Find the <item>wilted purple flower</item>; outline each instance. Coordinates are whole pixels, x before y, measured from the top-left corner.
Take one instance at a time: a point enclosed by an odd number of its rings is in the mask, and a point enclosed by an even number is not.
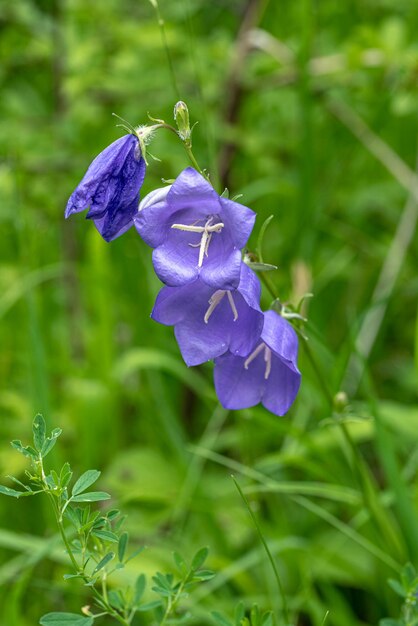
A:
[[[164,286],[159,293],[151,317],[162,324],[175,326],[175,334],[183,357],[188,366],[197,365],[219,356],[228,350],[237,355],[248,355],[260,337],[264,321],[259,305],[260,295],[260,284],[255,273],[242,262],[240,283],[236,290],[217,290],[198,279],[192,283],[179,287]]]
[[[261,402],[270,411],[278,415],[284,415],[288,410],[295,399],[299,389],[301,376],[296,363],[297,359],[298,341],[296,333],[290,324],[285,319],[275,312],[270,310],[264,313],[264,325],[260,341],[253,351],[245,358],[228,353],[215,360],[214,378],[216,391],[221,404],[227,409],[241,409],[251,407]]]
[[[118,139],[110,145],[94,159],[83,178],[69,199],[66,207],[65,216],[67,218],[74,213],[80,212],[88,208],[87,218],[92,219],[103,238],[107,241],[111,241],[128,230],[133,225],[133,218],[137,211],[139,199],[139,192],[145,176],[146,164],[142,155],[138,139],[134,134],[128,134]]]
[[[255,219],[255,213],[247,207],[218,195],[210,184],[194,168],[187,168],[178,177],[171,187],[153,192],[142,201],[134,221],[138,232],[147,244],[154,248],[153,261],[156,273],[163,282],[171,286],[180,286],[194,281],[199,277],[205,283],[216,289],[237,289],[240,280],[241,250],[245,245],[251,232]]]

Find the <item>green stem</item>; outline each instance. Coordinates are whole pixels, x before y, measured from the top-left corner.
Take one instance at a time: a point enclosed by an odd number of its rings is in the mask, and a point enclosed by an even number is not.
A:
[[[45,483],[46,492],[52,503],[54,512],[59,530],[64,544],[72,564],[76,573],[81,575],[85,583],[91,583],[88,577],[84,575],[79,566],[71,549],[71,547],[68,541],[63,524],[60,518],[60,511],[54,496],[50,491],[47,485]],[[107,596],[106,582],[103,581],[104,588],[102,596],[95,587],[91,587],[93,595],[105,606],[108,614],[125,626],[130,626],[130,622],[126,620],[115,611],[109,604]]]
[[[273,557],[259,526],[256,518],[250,506],[248,501],[241,488],[234,476],[231,476],[239,493],[246,507],[255,527],[265,551],[272,567],[279,591],[282,601],[282,607],[284,622],[284,626],[288,626],[290,624],[287,603],[284,591],[279,574],[276,567]]]
[[[170,77],[172,84],[173,90],[178,100],[180,100],[180,95],[178,87],[175,73],[171,55],[166,35],[165,27],[165,23],[160,11],[159,6],[157,0],[150,0],[150,1],[156,12],[157,19],[161,35],[162,42],[164,47],[167,58],[169,69]]]
[[[168,598],[166,610],[162,620],[159,626],[164,626],[171,612],[175,609],[178,602],[181,594],[186,583],[188,579],[189,574],[181,583],[173,599]]]
[[[206,178],[206,180],[210,180],[209,179],[207,175],[202,169],[199,165],[192,151],[191,145],[190,142],[183,142],[184,147],[189,158],[193,165],[200,174]]]
[[[207,173],[201,168],[196,159],[193,153],[192,148],[191,140],[189,139],[183,140],[180,136],[178,131],[171,125],[164,122],[160,122],[151,127],[155,130],[162,128],[169,130],[175,134],[182,142],[184,148],[193,166],[204,178],[210,182]]]

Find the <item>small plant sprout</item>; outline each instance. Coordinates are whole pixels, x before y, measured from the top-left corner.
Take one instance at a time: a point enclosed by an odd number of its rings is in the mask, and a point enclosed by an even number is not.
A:
[[[100,477],[100,472],[94,469],[86,470],[75,482],[70,465],[66,461],[59,471],[53,469],[48,472],[44,464],[45,458],[53,448],[62,431],[58,427],[47,437],[45,420],[39,413],[33,420],[33,446],[25,446],[18,440],[12,441],[11,446],[31,461],[31,469],[24,471],[29,483],[24,483],[12,476],[8,477],[17,488],[0,485],[0,493],[17,499],[43,493],[47,496],[53,509],[57,525],[67,552],[72,569],[64,575],[64,580],[77,579],[90,589],[92,595],[91,604],[83,607],[80,614],[61,612],[46,613],[40,620],[41,626],[91,626],[100,617],[109,616],[119,623],[128,626],[132,624],[137,613],[153,611],[158,624],[176,623],[176,617],[181,611],[179,604],[196,585],[213,577],[213,573],[202,568],[208,554],[207,547],[197,551],[189,567],[181,556],[175,553],[174,558],[179,576],[175,582],[173,575],[157,573],[153,579],[154,583],[153,590],[159,599],[145,603],[143,597],[146,586],[145,574],[140,574],[132,584],[122,589],[109,584],[109,578],[143,551],[143,546],[129,551],[129,535],[123,528],[124,519],[119,510],[113,509],[106,511],[93,508],[92,504],[108,500],[112,497],[104,491],[89,490]]]

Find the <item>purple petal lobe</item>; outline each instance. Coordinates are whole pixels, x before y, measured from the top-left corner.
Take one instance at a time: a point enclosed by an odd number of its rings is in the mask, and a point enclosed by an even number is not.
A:
[[[262,339],[274,352],[278,357],[285,361],[288,366],[292,368],[295,372],[298,372],[297,365],[298,340],[296,332],[287,320],[274,311],[269,310],[264,313],[264,326],[262,335]]]
[[[218,195],[208,181],[193,168],[189,167],[181,172],[172,186],[168,198],[169,204],[174,206],[178,209],[191,209],[196,217],[204,217],[208,215],[220,213],[221,207]]]
[[[181,322],[188,316],[201,316],[201,307],[197,306],[195,295],[198,288],[197,281],[180,287],[174,287],[166,286],[161,289],[157,296],[151,316],[156,321],[165,325],[175,325]],[[206,288],[204,298],[210,298],[210,288]]]
[[[248,408],[254,406],[260,402],[265,387],[264,372],[264,363],[262,359],[258,358],[251,364],[251,368],[245,369],[244,365],[245,359],[234,356],[228,353],[216,359],[214,371],[214,382],[217,395],[223,407],[229,409],[239,409]]]
[[[148,245],[154,248],[162,244],[166,237],[173,222],[172,218],[172,214],[176,212],[175,207],[168,206],[166,199],[171,186],[165,188],[156,190],[147,195],[140,203],[138,212],[135,216],[134,221],[135,226],[139,234]]]
[[[261,285],[256,273],[251,270],[245,263],[241,263],[239,290],[247,304],[251,307],[260,310]]]
[[[271,412],[279,416],[283,416],[289,409],[296,397],[300,386],[301,377],[300,373],[294,371],[279,359],[273,357],[271,370],[262,399],[262,404]]]
[[[241,252],[236,249],[230,249],[225,245],[226,237],[222,237],[223,233],[217,235],[213,235],[209,248],[208,254],[208,258],[204,260],[202,267],[200,269],[200,277],[202,281],[216,289],[237,289],[240,280]]]
[[[199,234],[187,232],[170,228],[168,235],[163,244],[155,248],[153,252],[153,262],[155,271],[160,280],[166,284],[172,286],[180,286],[193,281],[198,277],[198,248],[192,247],[191,243],[199,244]]]
[[[226,227],[230,231],[235,246],[240,249],[244,247],[246,244],[253,228],[256,216],[255,212],[241,204],[222,197],[220,199],[222,207],[222,211],[221,215]]]

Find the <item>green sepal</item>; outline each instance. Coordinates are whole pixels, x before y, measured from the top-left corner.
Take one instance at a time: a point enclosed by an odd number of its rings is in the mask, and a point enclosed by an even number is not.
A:
[[[254,271],[258,272],[271,271],[279,269],[275,265],[271,264],[254,261],[249,261],[245,260],[247,266]]]

